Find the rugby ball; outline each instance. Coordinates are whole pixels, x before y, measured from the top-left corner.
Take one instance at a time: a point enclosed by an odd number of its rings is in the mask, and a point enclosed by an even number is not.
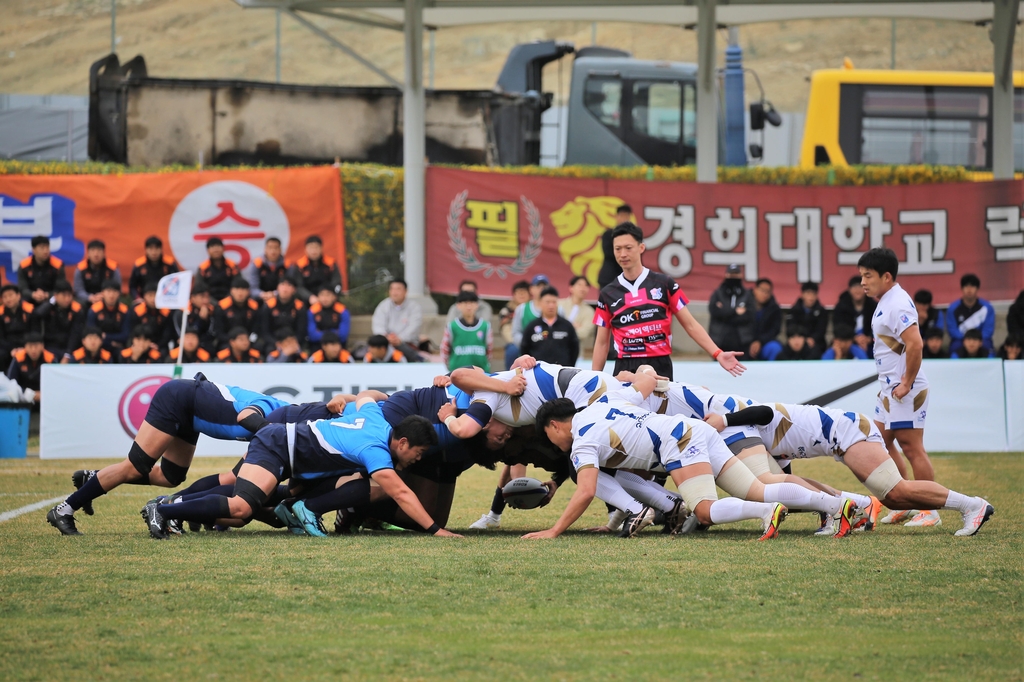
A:
[[[532,509],[538,507],[547,496],[549,492],[549,488],[537,479],[526,477],[520,477],[512,480],[503,487],[502,492],[504,500],[509,507],[517,509]]]

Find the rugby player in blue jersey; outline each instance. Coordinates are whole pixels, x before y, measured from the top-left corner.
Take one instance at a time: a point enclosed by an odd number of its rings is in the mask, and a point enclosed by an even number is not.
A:
[[[152,536],[165,538],[167,520],[204,521],[210,518],[246,519],[263,506],[283,479],[308,480],[359,474],[369,477],[371,486],[376,485],[427,533],[437,536],[458,537],[439,526],[421,505],[415,494],[402,481],[396,471],[417,462],[429,448],[437,444],[437,435],[427,418],[415,415],[408,416],[394,428],[389,424],[374,397],[360,394],[354,408],[336,419],[292,424],[264,426],[254,437],[230,495],[211,494],[195,499],[169,504],[150,503],[144,510]]]

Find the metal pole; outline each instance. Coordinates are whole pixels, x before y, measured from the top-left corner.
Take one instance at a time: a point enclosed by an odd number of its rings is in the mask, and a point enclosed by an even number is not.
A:
[[[1013,133],[1014,99],[1012,56],[1019,5],[1019,0],[996,0],[993,4],[994,12],[990,35],[994,45],[993,132],[991,143],[993,176],[998,180],[1008,180],[1014,178],[1014,156]]]
[[[425,291],[425,100],[423,85],[423,0],[405,0],[404,36],[405,40],[405,68],[403,101],[404,223],[405,278],[407,282],[409,295],[415,298],[423,298]]]
[[[74,161],[73,152],[73,111],[69,109],[67,112],[67,162],[71,163]]]
[[[428,89],[433,90],[434,88],[435,64],[435,37],[436,29],[432,28],[428,32],[429,38],[429,82]]]
[[[111,54],[116,54],[116,0],[111,0],[111,26],[110,49]]]
[[[275,66],[276,82],[281,83],[281,9],[276,9],[276,18],[275,35],[276,39],[275,48]]]
[[[716,12],[716,0],[696,0],[698,11],[698,70],[696,104],[697,112],[697,182],[717,183],[718,145],[718,132],[716,84],[716,52],[715,48]]]
[[[744,74],[742,62],[742,49],[739,45],[738,36],[738,27],[730,26],[728,30],[728,45],[725,52],[724,87],[725,99],[725,166],[747,166],[747,157],[744,110]]]
[[[182,318],[181,329],[179,339],[178,354],[173,371],[173,379],[181,379],[182,373],[183,353],[184,355],[183,345],[184,337],[186,332],[189,312],[187,308],[182,310]]]
[[[896,65],[896,19],[892,17],[891,24],[891,60],[890,69],[895,71]]]
[[[596,45],[597,27],[597,22],[592,22],[591,27],[591,45]]]

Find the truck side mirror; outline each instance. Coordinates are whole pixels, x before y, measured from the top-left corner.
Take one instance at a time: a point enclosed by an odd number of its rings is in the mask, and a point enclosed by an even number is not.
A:
[[[750,130],[762,130],[765,126],[765,110],[762,102],[755,102],[750,104],[749,108],[750,118]]]
[[[749,154],[752,159],[761,159],[763,156],[763,149],[761,145],[752,142],[749,146]]]

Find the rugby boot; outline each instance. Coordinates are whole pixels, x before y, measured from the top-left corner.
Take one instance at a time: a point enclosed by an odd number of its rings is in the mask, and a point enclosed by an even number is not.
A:
[[[619,532],[619,537],[624,538],[630,538],[634,537],[642,530],[653,523],[654,517],[654,512],[652,508],[645,506],[635,514],[631,514],[626,517]]]
[[[81,489],[82,486],[97,474],[97,470],[76,470],[72,475],[71,479],[76,490]],[[91,499],[82,506],[81,511],[88,515],[94,515],[94,510]]]
[[[835,524],[835,520],[832,515],[824,512],[818,512],[819,520],[820,524],[818,529],[814,533],[815,536],[832,536],[836,533]]]
[[[909,520],[919,513],[918,510],[892,510],[885,517],[879,520],[879,523],[884,524],[897,524]]]
[[[921,511],[908,522],[904,524],[904,527],[918,527],[939,526],[942,522],[938,510]]]
[[[46,518],[47,522],[58,530],[62,535],[71,536],[78,536],[83,535],[76,527],[73,514],[64,515],[57,513],[58,505],[53,508],[47,513]]]
[[[276,506],[274,510],[275,516],[287,526],[291,533],[298,535],[305,534],[301,521],[297,518],[285,500]]]
[[[684,501],[680,498],[675,503],[672,509],[664,515],[665,519],[665,527],[667,534],[677,534],[684,523],[690,515]]]
[[[300,523],[303,529],[307,535],[315,537],[326,537],[327,533],[323,525],[320,517],[306,508],[302,500],[298,500],[292,504],[291,510],[293,515]]]
[[[166,522],[157,510],[157,506],[162,503],[165,498],[159,497],[149,502],[140,510],[140,514],[145,522],[152,538],[160,540],[164,540],[169,538],[167,533]]]
[[[878,498],[871,496],[869,506],[865,508],[858,508],[853,528],[855,532],[865,532],[874,530],[878,522],[878,518],[882,505]]]
[[[843,500],[839,516],[836,520],[837,525],[833,537],[838,538],[848,537],[853,531],[854,517],[857,511],[857,506],[853,501],[847,498]]]
[[[473,530],[494,530],[500,528],[500,515],[495,516],[489,512],[481,516],[482,517],[470,525],[469,528]]]
[[[970,511],[962,513],[964,524],[963,528],[955,532],[955,536],[971,536],[977,533],[981,526],[985,524],[994,513],[994,507],[981,497],[975,497],[977,504]]]
[[[786,506],[780,503],[775,503],[770,512],[763,519],[763,533],[759,540],[762,541],[777,538],[779,533],[778,529],[788,514],[788,510]]]

